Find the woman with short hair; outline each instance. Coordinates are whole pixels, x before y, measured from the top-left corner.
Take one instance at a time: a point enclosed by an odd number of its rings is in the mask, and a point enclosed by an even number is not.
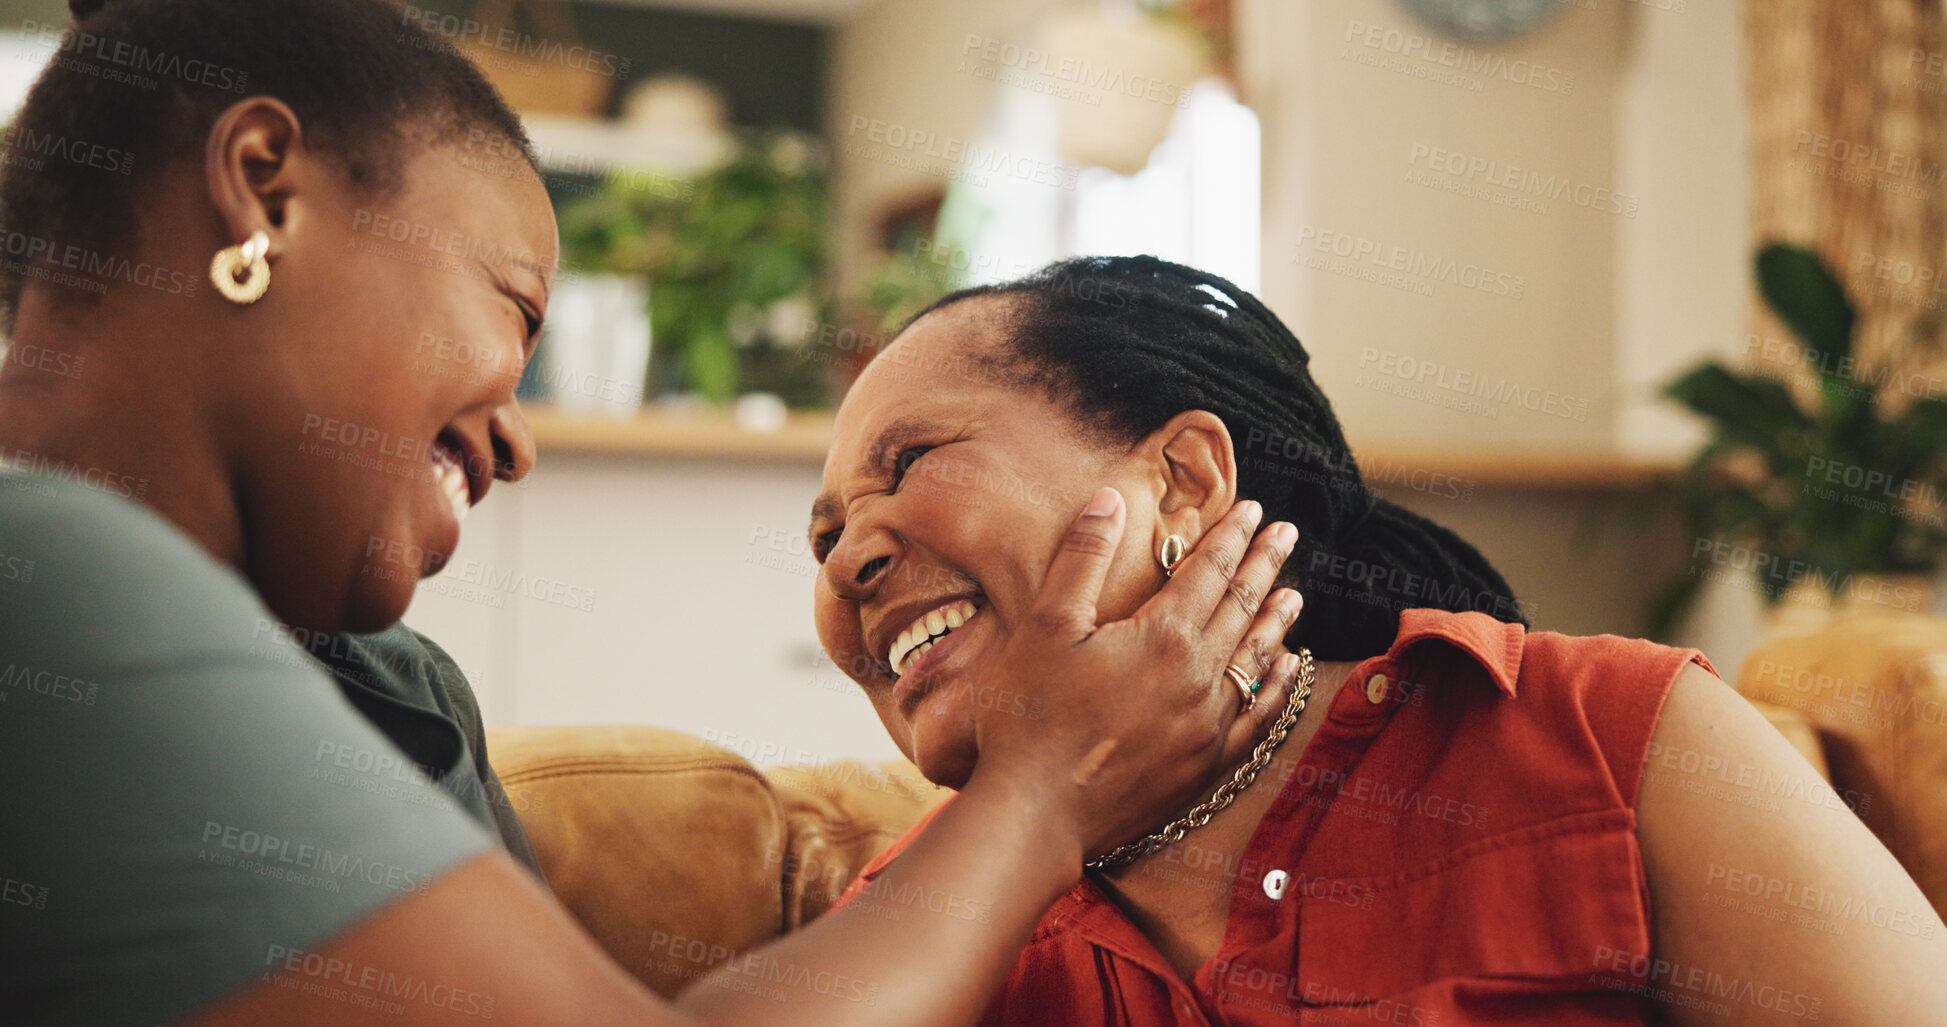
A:
[[[955,1023],[975,1017],[1043,909],[1082,874],[1082,863],[1182,806],[1205,773],[1236,758],[1262,726],[1224,670],[1240,660],[1279,697],[1296,674],[1278,642],[1299,604],[1271,582],[1292,540],[1248,502],[1231,512],[1156,601],[1114,622],[1096,617],[1095,590],[1126,511],[1113,491],[1076,495],[1024,630],[989,665],[981,687],[1028,698],[1045,717],[992,708],[977,717],[985,759],[954,805],[888,878],[915,906],[829,915],[752,956],[692,986],[672,1008],[611,962],[502,846],[494,794],[448,776],[473,756],[454,734],[471,698],[417,641],[324,647],[363,691],[342,690],[297,639],[393,630],[420,580],[449,561],[468,510],[498,481],[519,481],[535,457],[514,396],[556,273],[556,225],[519,123],[472,65],[400,7],[372,0],[72,0],[77,23],[17,114],[0,194],[6,244],[0,282],[16,353],[0,370],[0,965],[0,1019],[9,1024],[360,1024]],[[931,915],[936,894],[977,915]]]

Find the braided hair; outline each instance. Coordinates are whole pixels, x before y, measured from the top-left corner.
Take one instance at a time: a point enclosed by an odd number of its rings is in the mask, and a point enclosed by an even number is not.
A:
[[[408,140],[430,144],[451,141],[480,128],[533,165],[530,144],[518,119],[471,61],[429,27],[425,12],[378,0],[69,0],[76,24],[63,36],[8,132],[9,149],[31,148],[39,140],[110,156],[110,168],[66,163],[43,170],[33,161],[9,161],[0,182],[0,240],[9,259],[0,262],[0,302],[10,320],[34,261],[50,254],[88,253],[96,262],[124,255],[136,229],[142,189],[153,187],[154,169],[178,158],[200,159],[207,133],[223,110],[249,96],[270,95],[289,105],[303,123],[307,144],[338,158],[353,185],[377,193],[396,188]]]
[[[1134,444],[1185,410],[1207,410],[1222,419],[1237,448],[1239,497],[1260,501],[1267,520],[1290,520],[1301,534],[1279,582],[1303,590],[1306,605],[1286,644],[1309,647],[1321,660],[1356,660],[1387,651],[1397,635],[1399,610],[1416,607],[1483,612],[1504,621],[1526,623],[1507,583],[1478,551],[1449,530],[1377,496],[1364,483],[1331,406],[1308,371],[1309,355],[1287,327],[1254,296],[1219,277],[1149,256],[1071,258],[1014,281],[960,290],[933,303],[927,312],[975,296],[1002,296],[1012,301],[1007,351],[986,358],[989,379],[1041,390],[1074,414],[1084,431],[1101,441]]]

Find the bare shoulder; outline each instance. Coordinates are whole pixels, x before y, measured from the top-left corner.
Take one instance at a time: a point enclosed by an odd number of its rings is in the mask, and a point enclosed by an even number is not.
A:
[[[1798,751],[1732,688],[1695,664],[1677,675],[1655,730],[1637,804],[1638,834],[1652,899],[1653,981],[1673,1024],[1726,1023],[1718,1004],[1731,1006],[1730,1023],[1881,1022],[1890,1009],[1947,1011],[1947,930],[1911,878]]]

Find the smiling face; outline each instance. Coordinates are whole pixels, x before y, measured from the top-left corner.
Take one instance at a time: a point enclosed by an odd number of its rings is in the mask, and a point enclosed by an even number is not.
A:
[[[1207,474],[1228,465],[1228,438],[1211,415],[1185,416],[1196,425],[1186,437],[1179,420],[1132,445],[1091,438],[1067,411],[1038,389],[1009,385],[1003,362],[981,359],[1003,356],[1012,298],[983,296],[959,301],[919,319],[867,367],[840,408],[810,533],[823,564],[815,589],[815,617],[824,649],[865,691],[893,740],[930,780],[954,788],[966,783],[976,762],[975,718],[984,711],[1033,715],[1035,703],[1009,683],[979,679],[972,670],[1007,641],[1036,596],[1061,537],[1095,489],[1108,484],[1123,492],[1129,511],[1125,534],[1099,598],[1099,621],[1126,618],[1165,581],[1153,554],[1162,537],[1174,531],[1193,539],[1233,501],[1235,491]],[[1182,459],[1201,464],[1185,479]]]
[[[378,194],[350,187],[324,160],[288,169],[298,189],[286,213],[284,252],[272,254],[269,295],[240,316],[266,318],[255,353],[240,355],[227,378],[222,421],[230,436],[248,574],[274,611],[291,624],[321,630],[376,631],[401,617],[419,580],[451,559],[466,510],[483,498],[495,476],[517,481],[532,463],[532,444],[513,397],[546,305],[556,259],[556,226],[543,186],[510,147],[483,158],[455,144],[418,145],[404,162],[400,188]]]

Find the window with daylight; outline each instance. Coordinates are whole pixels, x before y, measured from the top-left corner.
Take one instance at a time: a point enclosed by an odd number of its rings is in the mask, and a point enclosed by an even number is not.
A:
[[[1060,153],[1055,99],[1014,89],[1001,96],[991,131],[972,150],[996,156],[950,184],[940,215],[940,237],[979,255],[966,270],[966,286],[1004,281],[1065,257],[1151,254],[1216,273],[1255,293],[1260,283],[1260,213],[1262,201],[1258,115],[1237,100],[1226,81],[1208,78],[1187,89],[1166,133],[1141,170],[1126,176],[1106,168],[1071,168]],[[1063,168],[1060,187],[1051,187],[1046,175],[1012,175],[1000,171],[1010,168]]]
[[[1000,281],[1070,256],[1150,254],[1214,272],[1255,293],[1261,282],[1260,223],[1261,210],[1260,131],[1256,114],[1237,100],[1228,83],[1212,77],[1187,89],[1164,137],[1141,169],[1127,176],[1103,167],[1068,168],[1059,151],[1056,100],[1014,89],[1002,97],[988,139],[992,152],[1042,165],[1064,165],[1063,188],[1051,188],[1045,180],[1005,174],[969,174],[952,184],[941,217],[941,235],[982,256],[968,270],[969,285]]]
[[[1163,143],[1153,152],[1146,168],[1126,177],[1100,167],[1083,170],[1072,198],[1068,255],[1124,255],[1148,253],[1217,274],[1254,293],[1260,288],[1260,143],[1258,118],[1249,108],[1237,102],[1226,82],[1211,78],[1191,88]]]

